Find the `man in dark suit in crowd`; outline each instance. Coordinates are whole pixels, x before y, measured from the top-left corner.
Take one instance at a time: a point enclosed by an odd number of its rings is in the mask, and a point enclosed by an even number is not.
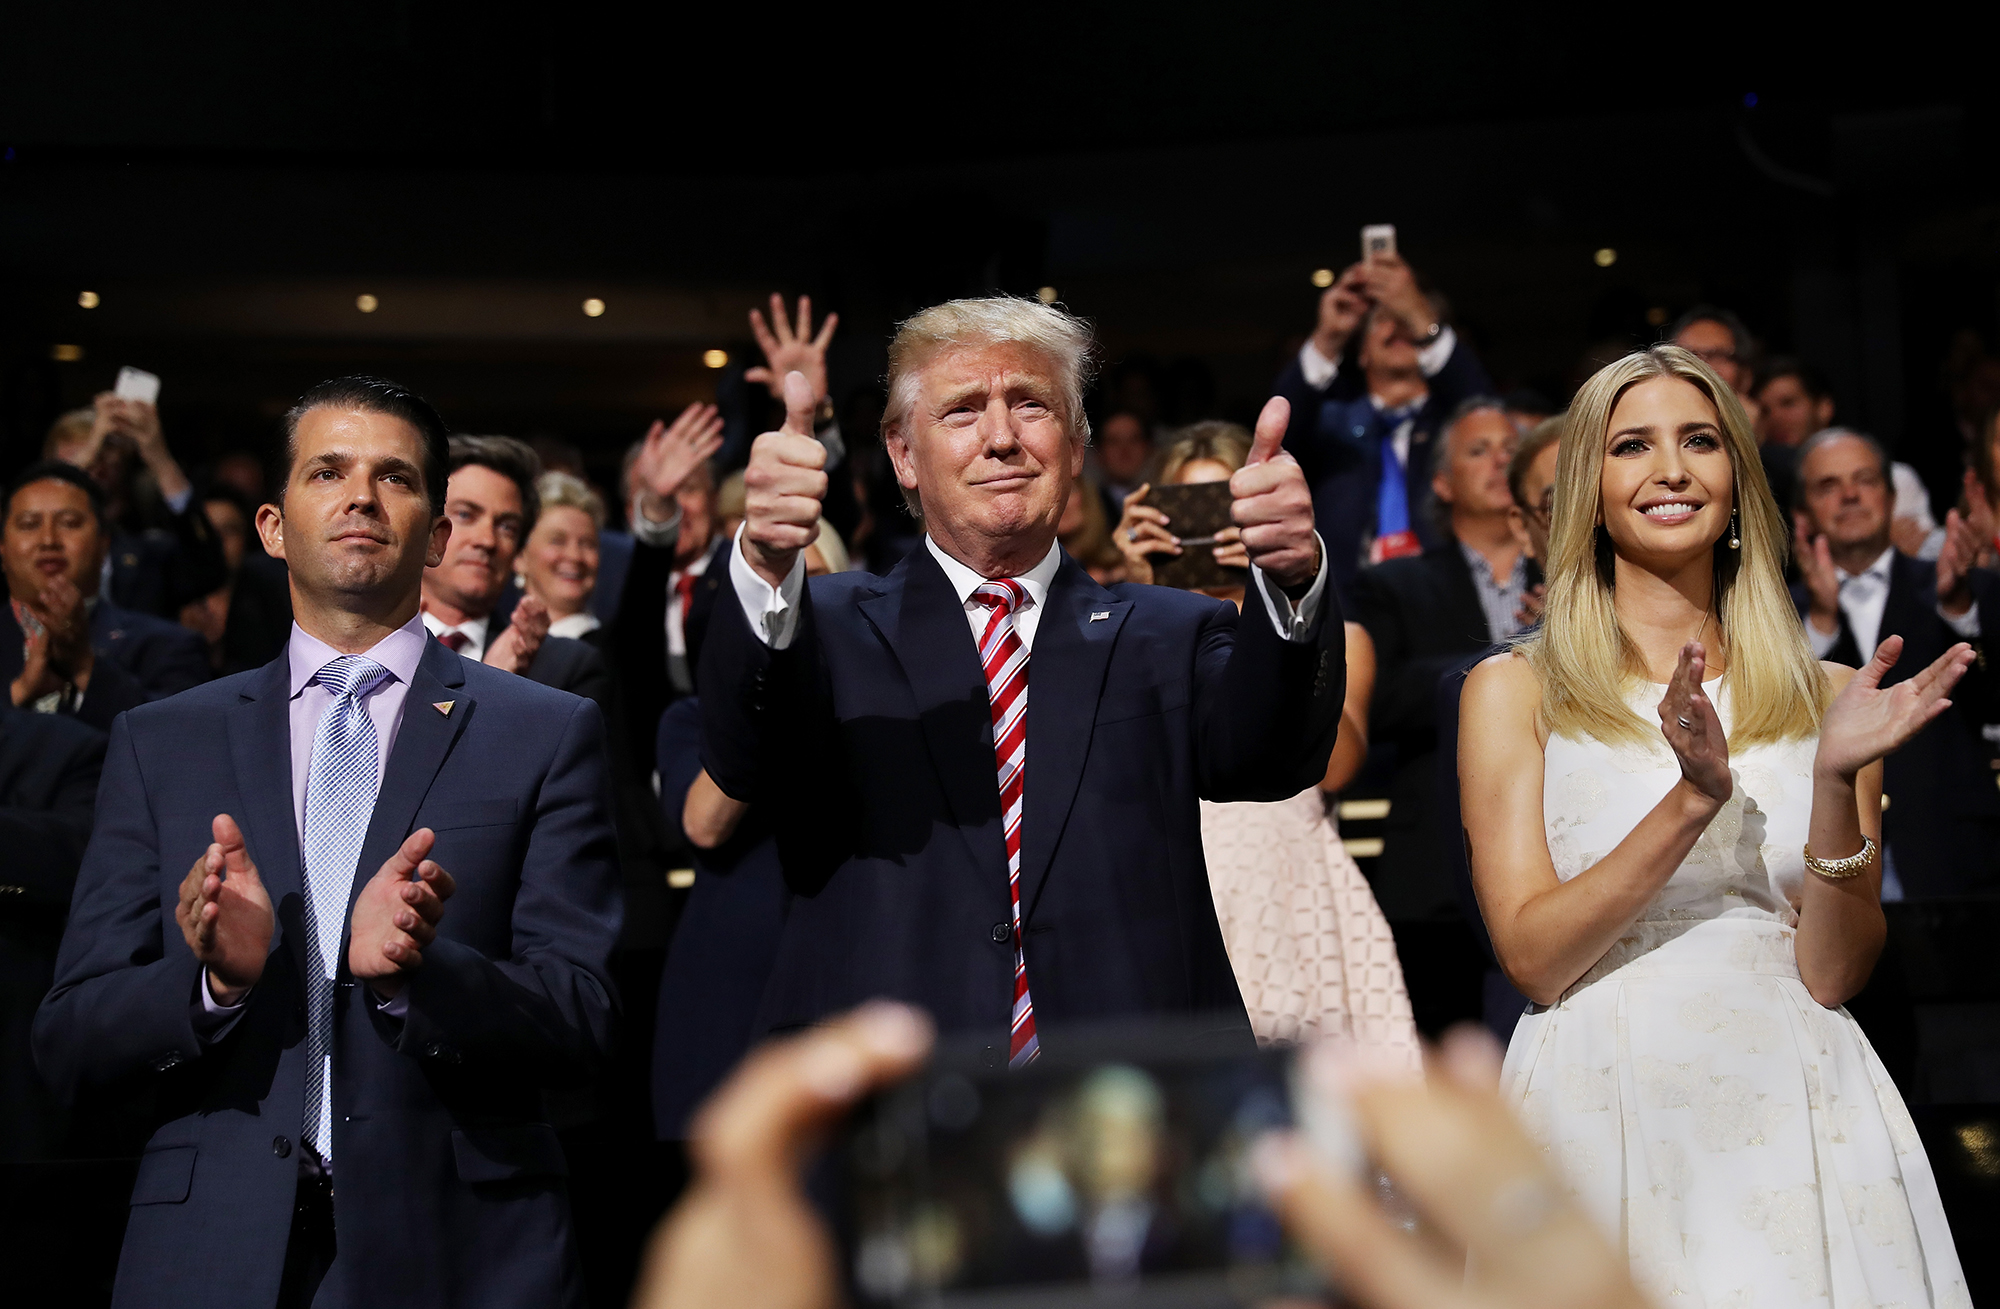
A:
[[[22,471],[9,488],[0,554],[11,602],[0,613],[0,675],[9,680],[13,706],[69,714],[104,731],[127,708],[199,685],[209,676],[207,654],[200,637],[175,623],[125,609],[98,594],[108,538],[101,490],[88,475],[62,461],[46,461]]]
[[[603,657],[583,641],[549,636],[547,607],[532,597],[522,597],[504,619],[496,614],[497,604],[514,575],[514,561],[539,515],[539,460],[525,443],[504,436],[453,436],[449,443],[450,476],[444,503],[453,528],[440,561],[425,570],[423,581],[423,624],[436,639],[462,656],[595,701],[608,717],[613,713],[611,679]]]
[[[35,1023],[38,1064],[59,1090],[150,1078],[160,1114],[136,1179],[114,1299],[118,1305],[540,1305],[580,1303],[561,1148],[541,1112],[543,1090],[587,1077],[606,1051],[615,1002],[605,967],[620,920],[601,715],[592,703],[453,655],[427,634],[418,616],[421,575],[447,542],[445,428],[424,400],[381,379],[345,378],[314,387],[285,418],[288,472],[280,500],[259,509],[259,537],[289,567],[296,624],[285,654],[269,666],[124,715],[112,730],[98,815],[51,990]]]
[[[1982,638],[1985,624],[2000,618],[2000,575],[1972,567],[1980,541],[1954,510],[1948,515],[1944,547],[1935,565],[1912,559],[1891,547],[1892,488],[1886,455],[1874,440],[1844,429],[1828,429],[1799,445],[1795,487],[1799,580],[1792,589],[1816,657],[1859,668],[1889,635],[1902,635],[1906,646],[1884,685],[1915,675],[1959,641],[1970,641],[1981,654],[1954,690],[1952,707],[1885,762],[1883,832],[1886,854],[1884,900],[2000,894],[2000,707]]]
[[[1372,886],[1395,935],[1418,1026],[1433,1038],[1455,1021],[1480,1018],[1485,954],[1453,883],[1447,843],[1457,832],[1441,829],[1437,811],[1438,689],[1448,671],[1521,629],[1523,608],[1539,575],[1510,524],[1512,500],[1506,473],[1517,438],[1499,400],[1475,397],[1449,418],[1435,449],[1430,512],[1445,544],[1413,557],[1389,561],[1362,571],[1355,583],[1354,613],[1374,640],[1379,671],[1370,709],[1370,744],[1388,773],[1390,806]]]
[[[943,1030],[984,1040],[991,1065],[1023,1064],[1070,1022],[1200,1012],[1250,1041],[1248,1023],[1217,923],[1201,853],[1197,798],[1275,800],[1296,794],[1322,777],[1338,724],[1344,680],[1341,623],[1300,468],[1280,450],[1287,407],[1267,405],[1249,463],[1233,477],[1234,516],[1253,564],[1246,610],[1168,587],[1100,587],[1056,543],[1056,527],[1081,470],[1089,426],[1080,405],[1092,344],[1087,327],[1056,308],[999,296],[940,305],[904,322],[891,346],[885,445],[928,539],[888,576],[839,573],[805,583],[803,552],[819,533],[826,450],[811,437],[812,395],[803,378],[787,377],[785,429],[757,437],[747,475],[747,515],[730,568],[736,603],[718,605],[700,667],[707,771],[727,796],[759,807],[775,829],[793,900],[759,1024],[767,1032],[811,1022],[874,995],[900,997],[929,1008]]]
[[[0,706],[0,848],[7,852],[0,874],[0,1162],[50,1157],[61,1144],[62,1113],[35,1070],[29,1041],[34,1015],[52,980],[59,941],[89,831],[105,746],[105,735],[64,715],[44,715]]]
[[[91,407],[63,415],[52,427],[44,443],[44,457],[65,461],[89,473],[103,490],[109,547],[104,590],[121,608],[176,620],[183,607],[223,586],[228,577],[221,541],[194,495],[193,485],[169,449],[155,405],[106,392],[96,396]],[[140,467],[150,476],[151,487],[141,489]]]
[[[235,486],[218,482],[204,489],[200,505],[221,544],[228,571],[227,584],[183,608],[180,617],[182,624],[201,635],[208,647],[211,666],[220,674],[248,671],[274,659],[288,640],[292,619],[286,570],[281,563],[265,554],[253,531],[257,502]]]
[[[1315,331],[1277,380],[1275,390],[1292,404],[1285,446],[1303,467],[1313,494],[1315,519],[1327,541],[1335,582],[1345,593],[1364,564],[1415,554],[1446,544],[1446,538],[1421,510],[1430,480],[1431,444],[1443,420],[1467,398],[1491,390],[1482,363],[1446,322],[1438,304],[1419,288],[1410,267],[1393,254],[1380,254],[1349,267],[1322,296]],[[1351,344],[1357,342],[1351,364],[1345,360]]]

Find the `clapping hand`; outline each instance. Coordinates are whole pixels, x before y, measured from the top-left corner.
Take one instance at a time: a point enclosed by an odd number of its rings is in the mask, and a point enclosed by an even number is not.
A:
[[[526,673],[548,635],[551,619],[545,603],[532,594],[524,594],[516,605],[507,627],[486,649],[483,660],[487,665],[519,675]]]
[[[714,404],[696,403],[686,407],[671,425],[656,419],[647,432],[631,469],[632,490],[646,519],[664,524],[673,518],[675,497],[685,480],[721,448],[724,425]]]
[[[1936,592],[1940,608],[1955,617],[1964,614],[1972,604],[1970,573],[1976,562],[1980,546],[1979,536],[1970,523],[1954,509],[1947,513],[1945,540],[1936,563]]]
[[[1903,637],[1892,635],[1883,640],[1866,666],[1856,673],[1830,704],[1823,719],[1815,768],[1851,781],[1862,768],[1896,750],[1951,706],[1948,694],[1975,659],[1969,644],[1955,644],[1922,672],[1885,690],[1880,684],[1902,653]]]
[[[1312,501],[1302,470],[1282,444],[1290,416],[1290,405],[1283,397],[1269,399],[1257,422],[1253,442],[1247,461],[1230,477],[1231,513],[1249,564],[1255,565],[1287,592],[1309,587],[1320,571],[1319,541],[1314,531]]]
[[[787,321],[782,295],[771,294],[771,320],[769,326],[758,309],[748,311],[752,332],[766,360],[765,366],[747,369],[743,376],[747,382],[764,384],[778,401],[789,404],[784,389],[784,379],[790,372],[799,372],[810,385],[814,406],[827,397],[829,390],[825,354],[838,322],[838,314],[828,313],[816,337],[811,330],[811,300],[802,294],[798,299],[796,325]]]
[[[1795,544],[1794,555],[1809,596],[1808,620],[1823,635],[1833,635],[1839,630],[1839,577],[1831,557],[1829,544],[1825,535],[1812,535],[1805,515],[1797,515],[1795,522]]]
[[[210,992],[219,1004],[236,1005],[260,978],[270,950],[274,921],[272,904],[254,863],[250,860],[240,827],[225,813],[212,818],[213,844],[195,861],[180,887],[176,918],[189,949],[207,970]]]
[[[428,857],[436,840],[432,829],[422,828],[412,833],[361,890],[352,912],[348,967],[355,978],[368,981],[378,994],[392,999],[400,990],[407,974],[422,965],[422,949],[433,942],[444,906],[456,887],[451,875]]]
[[[743,535],[745,561],[772,587],[781,586],[801,551],[817,539],[822,505],[828,484],[825,447],[811,434],[815,401],[807,378],[796,372],[785,374],[783,392],[788,416],[780,429],[757,436],[745,474],[746,499]]]
[[[1975,564],[1984,559],[1989,560],[1981,566],[1992,566],[1989,558],[2000,544],[2000,530],[1996,530],[1996,516],[1994,507],[1984,485],[1974,471],[1968,467],[1964,474],[1964,502],[1967,507],[1967,520],[1978,547]]]
[[[1701,796],[1720,808],[1733,794],[1727,744],[1718,714],[1702,686],[1705,669],[1705,647],[1696,640],[1682,647],[1675,673],[1658,708],[1663,736],[1677,757],[1684,780]]]

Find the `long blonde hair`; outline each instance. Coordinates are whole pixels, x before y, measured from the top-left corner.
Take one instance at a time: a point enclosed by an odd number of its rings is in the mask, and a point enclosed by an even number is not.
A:
[[[1729,648],[1726,675],[1732,698],[1732,744],[1742,746],[1810,736],[1817,732],[1831,685],[1811,653],[1782,576],[1789,542],[1761,464],[1749,421],[1735,393],[1696,356],[1677,346],[1663,345],[1629,355],[1600,369],[1578,392],[1568,412],[1559,448],[1544,623],[1516,643],[1541,679],[1543,720],[1552,733],[1613,743],[1657,743],[1659,732],[1630,708],[1626,696],[1647,673],[1643,658],[1618,621],[1614,603],[1614,554],[1601,515],[1604,444],[1615,405],[1631,386],[1658,377],[1675,377],[1694,385],[1715,405],[1732,470],[1740,549],[1717,542],[1714,619]]]

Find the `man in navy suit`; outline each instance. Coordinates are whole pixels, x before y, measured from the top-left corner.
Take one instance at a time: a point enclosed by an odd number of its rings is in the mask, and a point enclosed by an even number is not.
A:
[[[1463,401],[1492,389],[1480,360],[1447,323],[1435,302],[1419,288],[1410,267],[1392,253],[1379,253],[1348,268],[1322,296],[1315,331],[1277,380],[1275,391],[1292,405],[1284,447],[1300,462],[1312,491],[1315,518],[1326,539],[1335,583],[1344,597],[1360,567],[1450,544],[1422,510],[1432,463],[1430,448],[1442,423]],[[1342,362],[1352,344],[1352,365]]]
[[[1970,566],[1978,548],[1977,533],[1954,512],[1948,513],[1945,544],[1935,565],[1907,557],[1891,546],[1892,487],[1886,455],[1872,439],[1844,429],[1827,429],[1797,447],[1795,494],[1800,581],[1791,588],[1816,657],[1857,667],[1866,664],[1884,638],[1900,634],[1906,645],[1885,686],[1915,675],[1959,641],[1969,641],[1981,654],[1952,693],[1953,707],[1885,761],[1883,835],[1886,854],[1884,900],[2000,894],[2000,706],[1983,638],[1983,627],[2000,616],[2000,575]]]
[[[122,608],[99,594],[108,535],[102,490],[86,473],[62,461],[46,461],[22,471],[9,486],[0,552],[10,601],[0,612],[0,675],[9,682],[13,706],[69,714],[103,731],[127,708],[201,684],[210,675],[206,649],[199,635],[166,620]]]
[[[1254,566],[1246,609],[1169,587],[1097,585],[1056,543],[1056,526],[1081,471],[1088,428],[1080,402],[1092,345],[1086,325],[1036,302],[999,297],[942,304],[905,322],[892,343],[884,437],[900,484],[928,538],[886,577],[841,573],[805,582],[802,550],[817,537],[826,452],[811,434],[812,392],[801,377],[786,378],[787,423],[757,438],[747,472],[747,516],[729,566],[737,604],[718,604],[700,666],[707,771],[724,793],[757,806],[774,828],[793,901],[763,1004],[761,1031],[807,1024],[876,995],[927,1007],[944,1031],[984,1041],[990,1065],[1020,1065],[1069,1024],[1163,1014],[1207,1014],[1249,1042],[1248,1023],[1216,920],[1201,847],[1197,798],[1281,800],[1322,777],[1337,729],[1344,678],[1341,621],[1299,466],[1280,450],[1287,406],[1267,404],[1249,462],[1230,481],[1234,515]]]
[[[389,382],[352,377],[314,387],[286,417],[288,475],[279,501],[259,509],[260,538],[289,568],[296,621],[285,654],[265,667],[126,714],[113,727],[98,811],[50,992],[35,1023],[37,1061],[58,1089],[150,1082],[159,1117],[138,1172],[113,1301],[117,1305],[540,1305],[580,1303],[561,1148],[541,1112],[543,1089],[587,1077],[606,1049],[615,1004],[606,964],[621,918],[601,716],[593,703],[456,656],[426,633],[418,614],[421,573],[446,544],[444,427],[426,402]]]

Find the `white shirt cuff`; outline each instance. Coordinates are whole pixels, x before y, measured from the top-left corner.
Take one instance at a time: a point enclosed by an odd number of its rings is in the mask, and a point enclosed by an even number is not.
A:
[[[162,492],[162,498],[170,513],[177,517],[183,514],[187,509],[193,498],[193,487],[189,486],[177,495],[168,495]]]
[[[247,1007],[250,992],[246,991],[244,998],[234,1005],[222,1005],[211,992],[208,970],[203,966],[200,974],[199,991],[203,1012],[211,1021],[207,1024],[197,1024],[198,1035],[203,1042],[210,1043],[220,1040],[242,1017]]]
[[[374,1003],[377,1011],[385,1016],[401,1020],[406,1016],[409,1006],[409,996],[407,982],[394,998],[384,999],[371,989],[370,996]]]
[[[1256,591],[1263,599],[1266,611],[1278,636],[1289,642],[1297,643],[1306,641],[1323,604],[1328,575],[1326,546],[1315,532],[1321,561],[1319,570],[1310,589],[1295,605],[1283,591],[1270,583],[1262,569],[1253,564],[1251,568]]]
[[[1436,376],[1448,363],[1456,347],[1456,336],[1452,327],[1444,325],[1437,338],[1418,352],[1418,365],[1423,376],[1427,378]]]
[[[1938,611],[1939,617],[1959,636],[1968,640],[1978,639],[1982,636],[1979,605],[1975,602],[1961,615],[1954,617],[1946,613],[1940,604]]]
[[[1325,390],[1333,381],[1338,373],[1338,361],[1329,359],[1316,349],[1309,338],[1300,350],[1299,361],[1303,375],[1308,385],[1317,390]]]
[[[1838,642],[1839,636],[1838,625],[1833,633],[1829,634],[1822,633],[1811,621],[1809,617],[1803,620],[1806,632],[1813,655],[1816,660],[1824,660]]]
[[[743,545],[743,528],[739,528],[730,562],[731,580],[751,629],[765,645],[774,650],[783,650],[789,647],[795,633],[805,577],[805,564],[802,550],[780,587],[773,588],[748,564]]]
[[[682,517],[678,504],[665,522],[656,522],[645,515],[641,498],[635,497],[629,507],[628,521],[632,535],[639,542],[655,548],[672,549],[676,544]]]

